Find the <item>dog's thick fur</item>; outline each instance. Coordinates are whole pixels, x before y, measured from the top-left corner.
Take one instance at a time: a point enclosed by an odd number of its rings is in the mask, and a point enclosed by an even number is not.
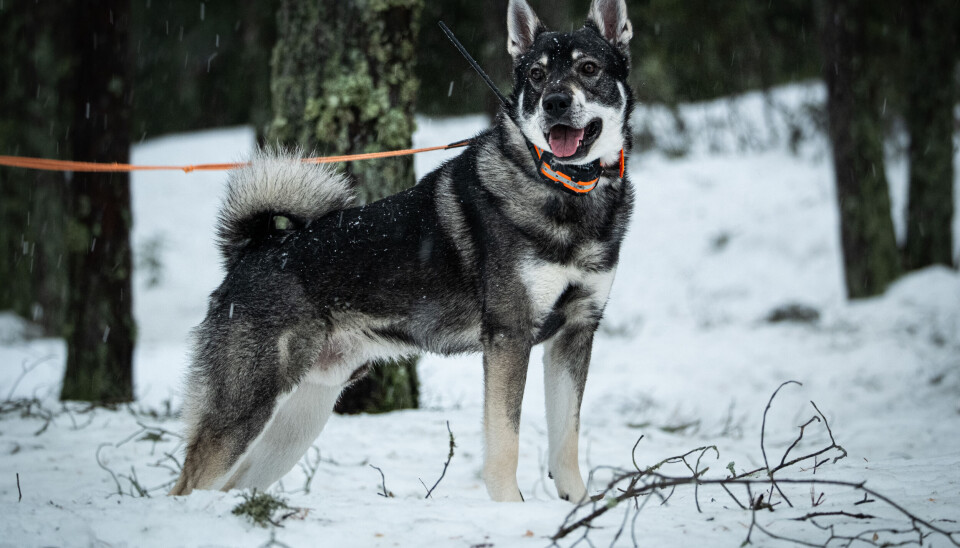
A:
[[[187,383],[185,414],[189,440],[182,473],[171,494],[188,494],[194,489],[266,488],[293,467],[321,431],[341,390],[365,372],[371,360],[422,351],[446,354],[483,351],[485,460],[482,473],[493,500],[522,501],[516,478],[520,410],[531,347],[543,342],[550,470],[560,497],[577,501],[588,495],[578,467],[579,412],[594,336],[611,287],[633,200],[632,186],[618,171],[621,150],[630,152],[628,120],[633,98],[626,84],[631,28],[623,0],[594,0],[585,27],[569,33],[547,32],[524,0],[510,0],[508,49],[515,64],[514,112],[500,114],[495,127],[477,136],[463,153],[428,175],[415,187],[369,205],[351,208],[351,185],[332,170],[270,153],[260,153],[249,166],[232,174],[218,234],[228,274],[211,297],[206,318],[197,329],[193,363]],[[561,125],[583,138],[557,163],[586,164],[598,159],[606,166],[598,186],[586,195],[575,195],[540,177],[524,139],[548,151]]]

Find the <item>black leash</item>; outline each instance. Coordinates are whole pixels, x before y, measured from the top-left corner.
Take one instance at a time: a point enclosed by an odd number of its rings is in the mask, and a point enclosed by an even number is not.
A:
[[[511,105],[510,101],[506,98],[492,80],[458,40],[450,29],[446,26],[444,22],[439,21],[439,25],[441,29],[456,48],[478,74],[495,94],[501,103],[507,110],[507,114],[512,118]]]
[[[586,193],[595,188],[604,170],[599,159],[584,165],[563,164],[556,162],[556,158],[551,152],[540,149],[531,143],[521,131],[525,142],[533,160],[537,166],[536,170],[542,180],[552,185],[560,184],[562,189],[570,193],[581,195]],[[520,125],[514,115],[514,106],[502,93],[492,80],[463,46],[444,22],[439,21],[440,28],[474,70],[495,94],[501,103],[507,115],[519,129]],[[622,177],[624,165],[623,152],[621,152],[619,176]]]

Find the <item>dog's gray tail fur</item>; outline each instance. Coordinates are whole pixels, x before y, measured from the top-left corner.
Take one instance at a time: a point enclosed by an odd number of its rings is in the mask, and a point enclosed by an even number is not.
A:
[[[248,244],[278,230],[293,230],[323,216],[350,206],[354,199],[354,193],[348,178],[327,164],[304,163],[302,151],[296,151],[291,154],[270,150],[259,150],[248,165],[230,172],[226,197],[220,212],[217,230],[220,249],[228,266]]]

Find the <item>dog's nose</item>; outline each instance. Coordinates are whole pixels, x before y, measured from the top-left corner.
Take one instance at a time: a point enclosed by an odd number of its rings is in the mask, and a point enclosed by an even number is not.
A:
[[[543,98],[543,108],[547,117],[558,118],[564,115],[570,108],[572,101],[572,96],[565,92],[554,92]]]

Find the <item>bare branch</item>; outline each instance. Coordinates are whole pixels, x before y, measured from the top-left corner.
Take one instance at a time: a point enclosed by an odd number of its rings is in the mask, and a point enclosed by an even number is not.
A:
[[[18,385],[26,376],[40,365],[53,359],[54,355],[48,355],[35,359],[32,363],[25,359],[22,361],[21,366],[22,371],[18,377],[16,378],[9,391],[5,401],[8,402],[13,401],[13,395]]]
[[[764,411],[761,430],[761,438],[760,443],[766,471],[771,483],[771,497],[773,488],[777,490],[789,506],[793,506],[791,502],[777,485],[773,476],[774,472],[770,468],[765,448],[765,442],[766,420],[768,411],[769,411],[776,396],[783,387],[792,384],[803,385],[797,381],[789,380],[781,384],[773,393],[770,398]]]
[[[799,426],[800,432],[798,437],[794,441],[787,449],[784,453],[779,465],[777,466],[784,466],[785,461],[791,450],[795,448],[798,443],[803,439],[805,428],[815,421],[820,421],[820,417],[814,416],[805,423]]]
[[[843,516],[858,519],[875,519],[876,516],[860,513],[855,514],[844,511],[835,511],[833,512],[813,512],[797,518],[790,518],[794,521],[806,521],[816,517],[835,516]]]
[[[947,530],[941,523],[956,523],[949,520],[928,520],[918,516],[890,498],[866,487],[864,482],[816,479],[773,479],[776,473],[812,460],[814,473],[820,466],[834,463],[847,456],[846,450],[837,443],[826,417],[811,400],[817,414],[799,427],[799,435],[784,452],[777,466],[772,468],[765,447],[766,417],[779,390],[789,384],[799,384],[793,380],[780,385],[768,401],[761,432],[761,448],[764,458],[764,467],[737,475],[732,462],[728,467],[730,475],[724,478],[705,478],[704,474],[709,468],[700,469],[701,458],[711,449],[720,457],[718,449],[714,446],[698,447],[683,454],[667,458],[645,468],[637,464],[636,453],[642,437],[638,438],[631,451],[632,471],[603,466],[595,468],[590,472],[590,480],[598,470],[611,469],[611,478],[602,492],[582,502],[570,511],[552,538],[553,544],[575,532],[581,532],[574,545],[584,542],[593,546],[588,534],[595,528],[595,520],[626,501],[633,499],[633,504],[628,506],[618,528],[614,534],[614,542],[621,538],[628,516],[632,512],[634,525],[642,508],[655,496],[664,504],[676,490],[692,486],[697,510],[701,511],[698,494],[700,490],[718,486],[725,491],[741,510],[749,510],[752,518],[743,545],[751,544],[755,532],[759,531],[771,539],[820,548],[858,544],[881,546],[925,545],[924,541],[932,535],[944,536],[949,544],[960,547],[960,531]],[[824,488],[853,490],[863,494],[863,498],[853,506],[880,501],[893,509],[911,525],[902,529],[871,529],[852,536],[838,534],[833,524],[821,523],[832,518],[867,521],[877,519],[874,515],[840,509],[833,511],[812,511],[804,515],[786,518],[791,521],[807,523],[829,535],[822,543],[804,539],[791,538],[770,530],[757,522],[757,510],[773,511],[780,503],[771,501],[770,496],[776,491],[793,508],[784,493],[785,489],[800,485],[809,487],[811,508],[821,506],[826,495]],[[807,428],[815,424],[823,424],[829,436],[830,445],[789,460],[790,454],[798,448]],[[682,464],[690,474],[680,476],[665,475],[660,469],[669,464]],[[730,488],[739,486],[746,490],[747,504],[742,503]],[[695,454],[698,458],[692,466],[687,458]],[[798,466],[800,471],[810,471],[809,467]],[[763,471],[766,477],[752,477]],[[900,538],[879,538],[881,534]],[[636,544],[633,527],[630,534]],[[755,496],[758,487],[761,493]]]
[[[377,493],[386,498],[390,498],[394,496],[392,492],[388,491],[385,485],[385,476],[382,470],[378,467],[373,465],[374,464],[369,464],[370,467],[375,469],[380,473],[382,481],[382,493]]]
[[[832,444],[832,447],[839,449],[842,453],[841,455],[834,458],[833,463],[835,463],[843,458],[847,457],[847,452],[844,448],[837,444],[835,440],[831,429],[829,423],[826,418],[824,414],[820,411],[816,404],[811,400],[810,402],[811,404],[823,420],[823,423],[826,428]]]
[[[454,450],[456,446],[454,436],[450,427],[449,421],[446,421],[446,424],[449,436],[449,451],[448,456],[443,468],[441,475],[433,486],[427,490],[425,498],[430,498],[431,494],[441,481],[443,479],[454,454]]]
[[[102,462],[100,458],[100,454],[101,450],[105,447],[113,445],[109,443],[103,443],[99,445],[95,455],[97,463],[102,469],[108,472],[113,479],[116,485],[117,489],[117,494],[122,496],[123,492],[122,487],[115,473]]]

